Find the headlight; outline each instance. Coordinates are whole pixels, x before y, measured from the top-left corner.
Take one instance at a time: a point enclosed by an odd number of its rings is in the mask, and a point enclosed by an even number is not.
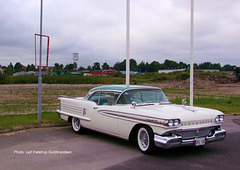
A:
[[[180,124],[180,119],[175,119],[174,122],[174,126],[179,126]]]
[[[173,120],[168,120],[168,126],[171,127],[174,125]]]
[[[222,123],[224,120],[224,115],[219,115],[215,118],[215,122],[218,123]]]
[[[170,120],[166,120],[166,124],[165,125],[169,127],[178,127],[181,123],[180,119],[168,119]]]

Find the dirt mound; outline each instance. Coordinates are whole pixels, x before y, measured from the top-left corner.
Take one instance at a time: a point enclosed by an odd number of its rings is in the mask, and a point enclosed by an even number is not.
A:
[[[209,89],[214,88],[219,84],[229,84],[234,82],[234,78],[232,76],[212,75],[207,75],[209,76],[203,75],[199,75],[194,77],[194,88],[201,89]],[[190,78],[182,82],[179,86],[181,88],[189,88],[190,84]]]

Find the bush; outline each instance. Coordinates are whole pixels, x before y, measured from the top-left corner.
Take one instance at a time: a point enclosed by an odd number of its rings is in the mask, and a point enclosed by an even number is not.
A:
[[[187,80],[190,76],[190,74],[188,73],[180,73],[182,74],[178,74],[176,77],[177,80]]]
[[[38,83],[38,77],[34,75],[22,75],[18,76],[10,76],[8,77],[9,81],[8,83],[11,84],[33,84]]]
[[[168,80],[168,76],[164,73],[160,73],[162,74],[157,75],[152,79],[155,81],[163,81]]]
[[[0,84],[7,84],[7,77],[4,73],[3,75],[0,71]]]

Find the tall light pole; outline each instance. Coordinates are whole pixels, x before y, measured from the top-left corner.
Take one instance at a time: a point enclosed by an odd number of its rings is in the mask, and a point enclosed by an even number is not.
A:
[[[130,76],[130,56],[129,58],[130,54],[130,0],[127,0],[126,3],[126,85],[129,86],[130,82],[129,84],[130,80],[129,82]]]
[[[42,83],[41,70],[42,62],[41,64],[42,56],[42,12],[43,4],[43,0],[41,0],[40,15],[40,45],[39,60],[39,70],[38,85],[38,122],[41,123],[41,103],[42,87]]]
[[[194,37],[193,33],[194,35],[194,0],[191,0],[191,14],[190,21],[191,19],[190,23],[191,21],[190,28],[190,106],[193,106],[193,89],[194,75],[193,77],[194,73],[194,64],[193,59],[194,61],[193,56],[194,58],[193,54],[194,42],[193,36]]]

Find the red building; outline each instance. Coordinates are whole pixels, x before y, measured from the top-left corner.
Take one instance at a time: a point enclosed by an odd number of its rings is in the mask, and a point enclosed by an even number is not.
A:
[[[107,70],[95,70],[89,71],[89,74],[92,75],[110,75],[114,73],[118,73],[117,72],[116,70],[109,69]]]
[[[22,65],[22,67],[21,71],[26,71],[27,67]]]

